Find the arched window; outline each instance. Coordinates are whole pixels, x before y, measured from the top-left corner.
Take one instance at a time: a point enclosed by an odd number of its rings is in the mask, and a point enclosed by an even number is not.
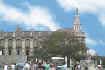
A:
[[[30,40],[28,39],[25,40],[25,45],[26,47],[30,47]]]
[[[16,49],[17,55],[20,55],[22,50],[22,40],[21,39],[17,39],[16,42]]]
[[[22,47],[22,40],[21,39],[17,39],[16,42],[16,47]]]
[[[4,42],[5,44],[4,39],[1,39],[0,42],[0,50],[2,51],[2,55],[6,54],[5,53]]]
[[[0,47],[3,46],[4,46],[4,39],[1,39],[0,42]]]
[[[8,42],[8,54],[11,55],[12,53],[13,44],[13,40],[11,39],[9,39]]]
[[[25,40],[25,44],[26,50],[25,48],[26,54],[27,55],[29,55],[30,49],[30,40],[28,39]]]

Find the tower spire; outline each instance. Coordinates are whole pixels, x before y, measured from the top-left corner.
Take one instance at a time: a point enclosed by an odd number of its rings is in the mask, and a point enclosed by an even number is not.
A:
[[[79,15],[79,11],[77,7],[75,12],[77,13],[74,15],[78,16]]]
[[[74,24],[73,29],[75,32],[79,32],[80,30],[80,21],[79,12],[78,8],[76,8],[75,13],[74,21],[73,24]]]

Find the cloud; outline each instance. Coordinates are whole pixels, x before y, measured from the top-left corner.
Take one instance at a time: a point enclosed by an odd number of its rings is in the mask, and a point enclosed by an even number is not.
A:
[[[87,46],[97,46],[98,45],[99,46],[100,44],[100,47],[105,46],[105,41],[103,40],[97,40],[90,38],[92,37],[87,36],[86,41]]]
[[[86,40],[86,44],[90,46],[96,46],[97,45],[97,41],[89,37],[87,37]]]
[[[96,56],[97,53],[96,52],[94,49],[89,49],[87,52],[87,54],[92,56]]]
[[[100,21],[103,27],[105,27],[105,15],[103,14],[102,16],[102,13],[99,17],[99,21]]]
[[[97,15],[99,19],[100,23],[101,21],[102,26],[105,26],[105,20],[104,22],[105,18],[105,0],[97,0],[99,1],[93,0],[57,0],[58,4],[63,8],[65,8],[63,9],[67,12],[75,8],[79,8],[80,12],[87,13],[92,13]]]
[[[49,27],[50,30],[54,31],[60,28],[60,27],[61,26],[57,25],[57,21],[56,23],[54,19],[55,19],[55,16],[53,14],[49,13],[51,12],[46,8],[38,6],[35,6],[27,5],[29,12],[26,13],[22,12],[15,8],[11,6],[9,6],[5,4],[1,1],[0,2],[0,13],[1,19],[5,20],[6,21],[14,21],[20,23],[24,23],[24,24],[33,28],[38,25],[41,25]]]
[[[91,11],[96,12],[100,11],[100,9],[104,9],[105,7],[105,0],[95,1],[97,0],[57,0],[57,2],[66,10],[64,11],[68,11],[72,9],[73,8],[79,8],[81,12],[82,11],[84,11],[93,12]]]

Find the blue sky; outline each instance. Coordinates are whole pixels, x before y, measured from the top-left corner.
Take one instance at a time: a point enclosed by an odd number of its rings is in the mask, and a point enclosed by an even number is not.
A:
[[[105,21],[105,0],[95,1],[97,0],[0,0],[0,30],[9,31],[15,31],[17,25],[19,25],[22,29],[27,30],[32,29],[32,28],[36,30],[44,30],[49,29],[54,31],[60,28],[71,28],[73,25],[73,21],[75,13],[75,9],[78,8],[80,13],[80,17],[81,25],[83,31],[86,32],[86,41],[87,47],[88,47],[95,50],[99,56],[105,56]]]

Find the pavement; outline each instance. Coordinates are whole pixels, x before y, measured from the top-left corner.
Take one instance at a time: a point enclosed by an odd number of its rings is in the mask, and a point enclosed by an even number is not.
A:
[[[89,70],[96,70],[96,68],[94,64],[90,64],[92,65],[89,65]]]

